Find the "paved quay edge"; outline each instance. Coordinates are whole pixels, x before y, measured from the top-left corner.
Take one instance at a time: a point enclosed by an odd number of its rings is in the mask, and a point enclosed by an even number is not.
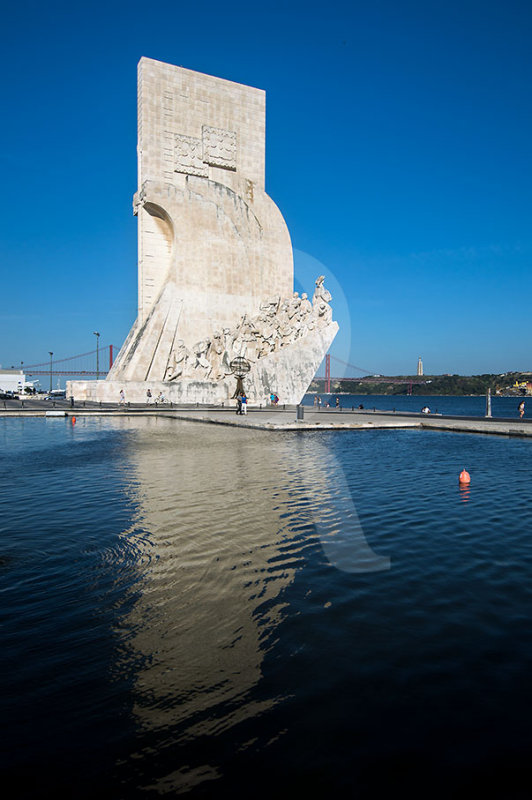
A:
[[[250,409],[246,417],[237,417],[231,409],[201,408],[171,409],[162,407],[154,408],[125,408],[121,407],[109,408],[92,407],[74,408],[66,405],[62,408],[14,408],[0,409],[0,417],[37,417],[46,418],[46,411],[63,411],[66,417],[99,416],[159,416],[187,421],[269,431],[313,431],[331,431],[414,428],[452,432],[486,434],[527,438],[532,437],[532,420],[517,420],[494,418],[421,417],[413,414],[399,414],[389,411],[374,412],[366,411],[318,411],[305,406],[305,419],[296,421],[296,408]]]
[[[358,422],[328,422],[324,423],[318,422],[313,423],[294,420],[290,422],[275,423],[271,422],[254,422],[246,420],[218,419],[201,416],[193,416],[182,414],[164,414],[173,418],[186,421],[192,421],[207,424],[214,424],[242,428],[274,431],[295,430],[299,431],[334,430],[356,430],[369,429],[422,427],[420,423],[407,421]]]

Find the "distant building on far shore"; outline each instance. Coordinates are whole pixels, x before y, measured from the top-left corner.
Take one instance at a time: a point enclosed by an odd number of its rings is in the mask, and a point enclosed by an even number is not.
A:
[[[22,391],[26,383],[25,376],[22,370],[16,369],[0,369],[0,391],[17,393]]]
[[[417,372],[417,376],[423,376],[423,363],[421,357],[418,358]]]

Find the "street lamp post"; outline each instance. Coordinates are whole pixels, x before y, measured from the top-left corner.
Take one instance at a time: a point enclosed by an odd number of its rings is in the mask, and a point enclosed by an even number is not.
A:
[[[49,351],[50,359],[50,387],[49,391],[51,394],[52,390],[52,380],[53,370],[52,366],[53,352],[51,351]]]
[[[99,378],[99,341],[100,333],[98,332],[93,332],[97,339],[96,358],[96,365],[97,381]]]

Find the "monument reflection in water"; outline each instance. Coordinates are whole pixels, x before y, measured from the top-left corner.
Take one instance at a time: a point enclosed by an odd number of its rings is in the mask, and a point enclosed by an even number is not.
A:
[[[289,534],[285,505],[288,499],[279,485],[277,463],[264,459],[264,449],[255,447],[264,434],[251,432],[229,438],[226,429],[177,424],[156,418],[146,421],[147,428],[132,450],[130,461],[138,488],[139,518],[137,524],[150,532],[151,565],[140,600],[130,618],[136,632],[131,645],[151,661],[149,669],[137,676],[134,712],[145,725],[160,727],[187,721],[188,734],[209,733],[222,723],[205,713],[210,709],[233,700],[259,681],[261,660],[261,623],[254,616],[259,606],[275,597],[294,576],[288,561],[281,571],[271,565],[283,557],[281,549]],[[252,708],[238,708],[230,722],[256,712]],[[268,622],[273,623],[276,611],[271,609]],[[142,704],[142,697],[150,696],[149,704]],[[163,698],[173,698],[168,706]]]
[[[293,532],[290,527],[289,504],[304,505],[306,500],[294,498],[294,490],[286,485],[287,474],[278,467],[293,462],[288,442],[277,441],[273,459],[264,432],[238,431],[237,435],[225,429],[153,418],[144,421],[128,457],[138,496],[139,517],[135,525],[149,531],[150,567],[143,580],[142,597],[135,605],[128,622],[134,632],[128,646],[141,656],[144,666],[135,679],[133,711],[142,731],[159,732],[171,749],[177,742],[199,740],[254,718],[279,698],[246,696],[261,679],[261,663],[282,606],[276,604],[280,591],[293,580],[298,557],[294,552]],[[184,787],[217,774],[209,763],[181,770],[176,762],[173,774],[160,776],[164,786]]]
[[[232,729],[237,730],[249,719],[258,738],[261,714],[285,698],[255,690],[263,676],[261,666],[285,606],[279,595],[291,582],[309,547],[324,552],[333,565],[349,572],[372,572],[389,568],[389,559],[375,554],[365,540],[341,467],[333,453],[317,439],[278,436],[273,444],[265,431],[229,431],[225,428],[154,418],[145,420],[128,458],[138,493],[139,516],[135,525],[150,532],[151,567],[145,577],[141,596],[128,620],[134,632],[129,644],[145,666],[135,677],[133,711],[141,730],[157,733],[171,750],[185,741],[198,757],[195,744]],[[161,788],[184,788],[219,776],[215,766],[208,762],[179,768],[180,754],[170,774],[160,776]],[[149,749],[148,762],[153,760],[153,742]],[[160,758],[165,744],[158,744]]]

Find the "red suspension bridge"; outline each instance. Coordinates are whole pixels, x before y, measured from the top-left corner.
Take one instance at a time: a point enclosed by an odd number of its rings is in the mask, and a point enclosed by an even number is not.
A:
[[[21,360],[21,369],[29,376],[45,375],[68,376],[86,376],[105,377],[113,363],[114,354],[118,349],[112,344],[85,353],[54,360],[53,353],[49,353],[50,357],[47,361],[36,364],[26,364]]]
[[[420,376],[416,379],[408,377],[387,377],[346,362],[328,353],[325,357],[325,372],[324,376],[317,374],[314,379],[325,380],[325,386],[324,390],[326,394],[330,394],[332,383],[344,382],[363,383],[374,383],[406,385],[408,394],[412,394],[412,386],[427,383]],[[362,375],[354,376],[331,377],[331,359],[351,371],[352,370],[362,373]]]

